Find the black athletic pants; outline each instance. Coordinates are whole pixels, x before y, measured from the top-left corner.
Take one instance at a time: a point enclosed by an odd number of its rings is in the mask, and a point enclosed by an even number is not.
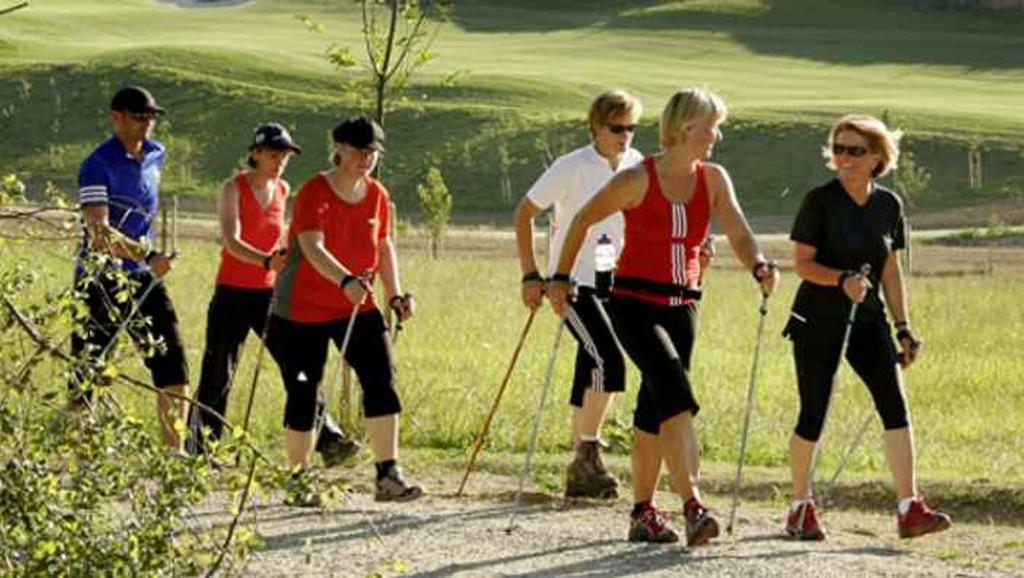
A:
[[[160,388],[188,383],[188,367],[178,327],[178,319],[163,281],[153,282],[154,276],[148,272],[126,274],[127,278],[121,276],[122,272],[104,270],[76,280],[78,290],[82,292],[89,315],[80,326],[75,327],[71,342],[71,354],[76,359],[85,359],[92,366],[100,365],[99,354],[117,337],[118,329],[138,303],[138,309],[121,333],[126,333],[145,354],[144,363],[150,371],[154,386]],[[85,378],[81,369],[76,369],[70,384],[73,396],[80,395],[77,387]],[[119,302],[119,295],[129,288],[131,282],[136,283],[130,298]],[[151,289],[142,301],[143,293],[152,285]],[[157,344],[150,350],[146,349],[149,344]]]
[[[570,398],[570,405],[582,408],[585,391],[590,388],[611,393],[624,391],[626,371],[624,357],[621,347],[612,330],[611,322],[593,288],[580,286],[577,299],[571,303],[566,319],[567,327],[578,342],[573,383]]]
[[[225,417],[229,395],[238,361],[241,348],[250,332],[261,338],[266,327],[273,291],[269,289],[246,289],[217,285],[208,308],[206,328],[206,348],[203,358],[201,375],[195,399]],[[203,450],[203,427],[208,428],[209,439],[221,439],[223,422],[211,413],[195,407],[190,418],[190,449],[194,452]],[[344,435],[328,415],[318,445]],[[321,398],[317,404],[319,413],[327,410]],[[270,350],[271,356],[277,359],[275,352]]]
[[[322,380],[328,352],[328,343],[333,341],[336,347],[341,347],[348,320],[344,319],[322,323],[305,323],[292,321],[275,315],[272,319],[268,337],[272,350],[276,353],[287,393],[284,426],[295,431],[309,431],[314,425],[315,403],[319,384]],[[344,359],[354,369],[363,390],[364,417],[371,418],[400,413],[401,406],[395,387],[395,369],[388,329],[379,310],[374,309],[358,314]]]
[[[619,297],[612,295],[609,305],[609,311],[616,335],[627,353],[640,370],[642,377],[634,417],[634,425],[638,430],[657,435],[663,422],[687,410],[696,415],[700,408],[694,397],[689,379],[690,361],[698,328],[698,311],[696,302],[680,306],[663,306],[625,297]]]
[[[795,434],[809,441],[818,441],[824,424],[826,409],[833,389],[834,377],[838,367],[845,325],[843,320],[815,321],[793,315],[783,332],[792,340],[800,399],[800,412]],[[897,360],[897,352],[887,323],[882,318],[854,322],[845,358],[868,388],[885,429],[901,429],[909,424],[907,404]]]

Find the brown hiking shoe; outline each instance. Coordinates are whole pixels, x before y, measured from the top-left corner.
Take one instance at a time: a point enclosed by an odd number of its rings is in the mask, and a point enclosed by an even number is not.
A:
[[[410,484],[406,482],[402,473],[401,469],[396,466],[392,466],[388,471],[386,476],[376,481],[375,501],[396,501],[401,502],[414,500],[422,496],[423,490],[421,486],[417,484]]]
[[[684,505],[684,514],[686,521],[687,546],[693,546],[706,544],[713,538],[719,536],[719,529],[717,521],[710,513],[704,504],[695,498],[690,498]]]
[[[606,468],[602,460],[600,442],[595,440],[580,442],[574,459],[567,468],[565,497],[582,497],[604,499],[614,499],[618,497],[618,481]]]

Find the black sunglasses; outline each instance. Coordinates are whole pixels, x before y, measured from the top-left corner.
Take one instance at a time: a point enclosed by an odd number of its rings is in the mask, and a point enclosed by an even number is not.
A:
[[[635,133],[637,126],[636,124],[623,125],[621,124],[610,124],[606,127],[614,134],[621,134],[625,132]]]
[[[158,113],[154,112],[132,112],[128,114],[138,122],[147,122],[156,120],[158,117]]]
[[[863,147],[855,145],[843,145],[837,143],[832,145],[832,152],[833,156],[846,155],[857,158],[857,157],[861,157],[868,153],[867,149]]]

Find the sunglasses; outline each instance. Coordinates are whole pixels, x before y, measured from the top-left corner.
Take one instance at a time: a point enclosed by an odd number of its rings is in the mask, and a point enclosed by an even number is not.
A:
[[[844,145],[836,143],[832,145],[832,153],[834,156],[845,155],[856,158],[861,157],[868,153],[867,149],[863,147],[855,145]]]
[[[148,122],[157,120],[158,116],[157,112],[133,112],[128,114],[136,121],[139,122]]]
[[[609,124],[607,126],[608,130],[614,134],[623,134],[624,132],[635,133],[637,126],[636,124],[623,125],[621,124]]]

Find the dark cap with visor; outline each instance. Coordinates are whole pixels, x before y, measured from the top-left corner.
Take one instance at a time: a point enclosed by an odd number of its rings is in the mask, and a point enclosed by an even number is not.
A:
[[[157,104],[154,98],[150,92],[143,88],[138,86],[130,86],[119,89],[112,99],[110,106],[110,110],[115,111],[125,111],[133,113],[151,113],[162,114],[166,111]]]
[[[257,147],[264,147],[277,150],[290,150],[300,155],[303,149],[294,141],[286,128],[279,123],[273,122],[268,122],[257,127],[254,133],[253,140],[249,148],[250,151]]]
[[[371,118],[367,116],[360,116],[347,119],[332,130],[332,137],[335,143],[343,143],[361,149],[370,149],[380,152],[384,152],[385,135],[383,129]]]

